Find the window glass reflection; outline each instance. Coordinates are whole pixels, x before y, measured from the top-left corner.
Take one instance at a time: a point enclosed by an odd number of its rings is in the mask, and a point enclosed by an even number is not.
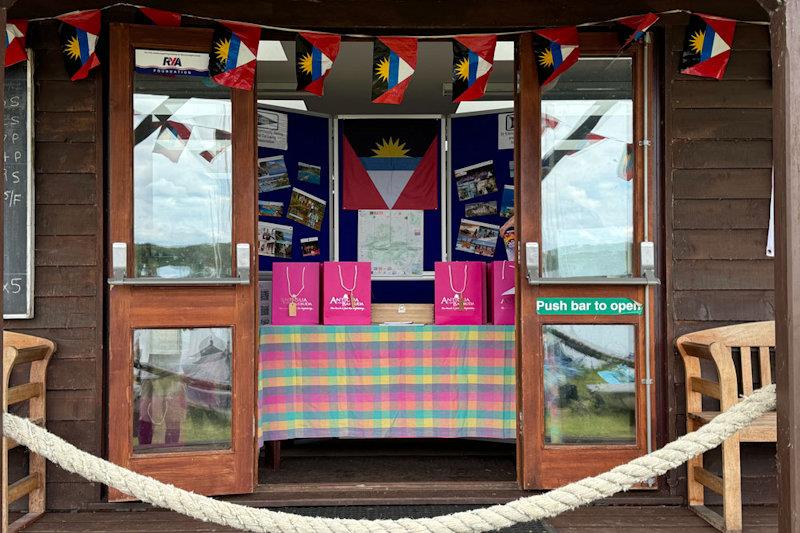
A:
[[[231,448],[231,371],[232,367],[231,328],[195,328],[191,329],[139,329],[134,331],[133,344],[134,359],[133,448],[135,453],[147,453],[163,451],[191,451]]]
[[[232,168],[230,91],[203,77],[182,77],[170,78],[136,73],[134,79],[134,217],[135,277],[177,278],[193,277],[210,278],[231,276],[232,268],[231,244],[232,240],[231,199]]]
[[[543,277],[606,276],[632,276],[634,144],[633,135],[632,64],[629,58],[606,59],[593,58],[581,60],[546,89],[542,102],[542,221]]]
[[[545,438],[546,444],[634,444],[636,440],[636,395],[634,362],[635,358],[635,328],[631,325],[547,325],[543,326],[544,366]]]

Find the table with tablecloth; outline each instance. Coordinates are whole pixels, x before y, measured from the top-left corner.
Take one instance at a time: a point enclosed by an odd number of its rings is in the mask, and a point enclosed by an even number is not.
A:
[[[343,437],[362,438],[448,438],[465,437],[515,439],[515,397],[514,326],[389,326],[368,326],[261,326],[260,335],[258,406],[259,442],[299,438]]]

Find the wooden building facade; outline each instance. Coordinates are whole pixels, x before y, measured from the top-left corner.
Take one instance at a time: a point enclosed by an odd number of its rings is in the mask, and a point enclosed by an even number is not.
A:
[[[765,256],[773,161],[773,71],[769,25],[738,25],[728,71],[721,82],[680,75],[678,65],[688,14],[668,14],[653,29],[654,156],[657,270],[662,282],[655,304],[659,311],[655,327],[655,437],[658,447],[683,434],[686,423],[682,364],[671,343],[682,333],[737,322],[775,319],[776,313],[774,261]],[[108,455],[108,354],[110,323],[107,278],[110,270],[109,207],[109,153],[115,140],[108,137],[110,87],[107,49],[101,50],[101,65],[86,80],[70,82],[62,64],[55,21],[32,23],[28,43],[35,59],[35,319],[6,320],[3,328],[47,337],[59,344],[48,375],[48,429],[92,454]],[[427,34],[493,32],[603,20],[649,11],[713,9],[702,2],[624,1],[608,6],[595,2],[534,3],[514,0],[494,2],[435,3],[407,0],[401,2],[337,1],[321,3],[296,0],[288,2],[173,2],[168,6],[146,1],[141,3],[190,14],[286,27],[374,34],[389,33]],[[758,444],[743,448],[743,493],[746,503],[776,503],[778,496],[774,446]],[[48,465],[47,508],[57,510],[94,508],[107,500],[107,489]],[[8,6],[7,18],[36,18],[107,5],[97,1],[19,1]],[[659,479],[656,489],[619,497],[622,502],[681,503],[686,497],[685,468]],[[745,0],[715,5],[715,14],[745,20],[769,22],[769,15],[756,0]],[[132,23],[135,17],[129,8],[112,8],[104,15],[104,33],[109,22]],[[11,464],[20,467],[25,458],[20,455]]]

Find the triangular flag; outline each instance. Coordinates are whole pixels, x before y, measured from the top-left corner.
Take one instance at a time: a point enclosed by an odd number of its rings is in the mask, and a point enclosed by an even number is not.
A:
[[[138,9],[150,22],[159,26],[174,27],[179,27],[181,24],[181,14],[165,10],[139,6]]]
[[[734,36],[736,21],[730,19],[700,14],[692,14],[686,32],[681,64],[681,72],[685,74],[721,79],[726,71]]]
[[[438,208],[439,126],[435,121],[420,119],[399,120],[395,119],[347,121],[343,126],[343,156],[342,165],[343,187],[343,209],[351,210],[364,209],[402,209],[421,210]]]
[[[178,162],[190,138],[192,130],[190,127],[182,123],[170,120],[166,120],[162,124],[153,148],[153,153],[157,153],[163,155],[169,159],[174,163]]]
[[[12,19],[7,21],[6,28],[6,43],[5,68],[20,62],[27,60],[27,54],[25,49],[26,45],[26,37],[28,24],[26,20]]]
[[[252,90],[255,80],[255,76],[257,52],[262,28],[254,25],[225,21],[221,21],[217,26],[213,35],[211,49],[209,53],[209,72],[213,80],[220,85],[247,90]]]
[[[493,68],[494,55],[497,39],[497,35],[481,35],[479,36],[458,36],[453,38],[453,64],[452,71],[453,93],[453,102],[459,102],[478,99],[485,94],[487,83]]]
[[[96,10],[81,11],[57,17],[62,23],[59,30],[62,52],[69,77],[73,81],[86,78],[90,70],[101,65],[95,51],[101,28],[101,10]]]
[[[324,81],[330,72],[339,51],[341,37],[337,35],[302,32],[296,36],[295,65],[298,91],[305,91],[320,96],[324,94]]]
[[[417,38],[387,37],[380,37],[374,40],[372,74],[372,103],[398,104],[402,102],[405,91],[416,68],[418,43]]]
[[[579,57],[579,49],[577,28],[573,26],[547,29],[534,31],[534,53],[540,84],[544,86],[551,82],[577,62]]]
[[[631,43],[640,41],[651,26],[655,24],[659,19],[658,15],[651,13],[646,13],[648,14],[620,18],[616,20],[619,27],[623,49],[627,48]]]

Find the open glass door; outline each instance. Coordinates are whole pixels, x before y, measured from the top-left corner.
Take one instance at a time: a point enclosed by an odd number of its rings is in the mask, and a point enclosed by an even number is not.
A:
[[[604,471],[645,453],[652,439],[647,412],[653,393],[650,376],[652,305],[655,280],[651,224],[645,173],[645,97],[641,48],[635,47],[620,55],[617,39],[595,34],[582,39],[580,62],[542,90],[535,78],[535,59],[524,38],[519,52],[521,89],[518,101],[520,180],[519,216],[522,268],[518,280],[520,289],[519,365],[519,436],[520,478],[526,488],[550,488]]]
[[[152,27],[112,26],[110,82],[110,198],[109,231],[111,240],[109,342],[109,457],[112,462],[204,495],[252,492],[255,482],[254,424],[255,294],[254,274],[255,202],[255,105],[253,93],[220,87],[203,74],[213,33],[209,30],[173,29],[169,33]],[[126,499],[124,495],[111,489],[110,500]]]

